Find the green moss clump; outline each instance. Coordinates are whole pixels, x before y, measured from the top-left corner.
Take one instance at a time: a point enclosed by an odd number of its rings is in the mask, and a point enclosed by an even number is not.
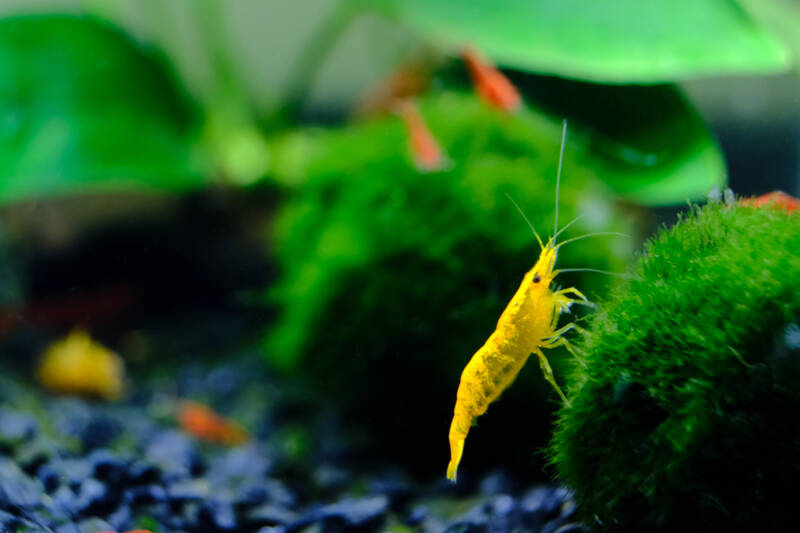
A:
[[[800,319],[800,216],[773,209],[712,205],[696,210],[649,242],[630,282],[620,287],[594,318],[583,344],[586,355],[567,378],[572,407],[561,409],[551,449],[561,479],[573,488],[588,522],[608,531],[763,531],[770,525],[796,525],[796,488],[800,482],[800,350],[796,329]]]
[[[443,475],[448,456],[447,435],[461,369],[486,339],[523,276],[538,257],[538,243],[506,195],[510,195],[527,213],[542,236],[552,230],[560,132],[559,123],[527,110],[513,116],[498,114],[471,95],[448,93],[429,96],[420,104],[426,121],[452,162],[442,172],[420,173],[414,167],[402,121],[393,116],[336,130],[309,132],[303,140],[295,139],[291,157],[278,161],[283,181],[301,183],[276,218],[274,236],[281,277],[271,294],[281,308],[277,323],[269,330],[265,352],[275,365],[311,376],[321,394],[345,409],[351,423],[362,425],[378,440],[381,457]],[[495,446],[508,446],[524,465],[533,466],[529,446],[546,443],[552,394],[536,367],[521,377],[530,382],[511,389],[486,420],[504,428],[507,434],[476,431],[467,450],[468,469],[481,459],[497,465],[496,452],[480,454],[480,433]],[[562,225],[579,214],[587,215],[567,231],[567,236],[612,229],[630,233],[629,224],[616,218],[608,191],[581,162],[580,135],[576,134],[567,143],[560,206]],[[632,246],[631,239],[601,237],[566,246],[559,258],[559,266],[620,270]],[[595,274],[564,274],[558,281],[575,285],[592,297],[605,291],[606,278]],[[505,408],[514,421],[499,424]],[[524,428],[520,429],[519,410],[526,411]]]

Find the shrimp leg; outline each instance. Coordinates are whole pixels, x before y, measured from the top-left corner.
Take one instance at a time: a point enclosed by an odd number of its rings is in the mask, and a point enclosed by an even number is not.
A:
[[[564,326],[554,331],[551,337],[540,344],[540,348],[550,349],[563,346],[574,356],[579,359],[579,355],[574,347],[563,335],[567,332],[574,329],[582,332],[582,328],[573,323],[569,323]],[[556,390],[566,405],[570,406],[571,404],[557,384],[554,377],[549,363],[543,353],[540,350],[536,352],[540,362],[540,366],[546,379]]]
[[[565,333],[573,329],[580,331],[582,329],[574,323],[571,322],[556,330],[551,334],[549,338],[545,339],[541,345],[542,347],[547,348],[551,348],[553,347],[551,343],[555,342],[561,339]]]
[[[572,355],[579,359],[581,354],[573,344],[563,337],[559,338],[541,345],[543,348],[552,349],[560,346],[564,346]]]
[[[582,301],[586,303],[590,303],[587,297],[577,289],[573,287],[569,287],[558,291],[555,294],[558,296],[563,296],[567,294],[572,294],[578,297]],[[580,300],[569,299],[572,301],[578,301]]]
[[[553,334],[550,338],[545,340],[540,346],[547,349],[551,349],[556,347],[563,346],[574,356],[578,357],[577,350],[572,343],[567,340],[563,335],[570,330],[575,330],[581,333],[584,333],[584,329],[571,322],[553,332]]]
[[[555,379],[550,365],[547,359],[541,350],[537,349],[535,352],[538,358],[541,369],[545,378],[555,389],[563,401],[567,406],[571,405],[569,401],[560,388]]]

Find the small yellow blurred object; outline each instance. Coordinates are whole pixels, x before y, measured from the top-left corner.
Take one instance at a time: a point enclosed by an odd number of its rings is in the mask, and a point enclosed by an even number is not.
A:
[[[50,344],[44,352],[37,373],[37,378],[42,385],[55,392],[99,397],[108,400],[117,399],[122,395],[124,372],[122,359],[115,353],[92,339],[84,329],[74,329],[64,338]]]

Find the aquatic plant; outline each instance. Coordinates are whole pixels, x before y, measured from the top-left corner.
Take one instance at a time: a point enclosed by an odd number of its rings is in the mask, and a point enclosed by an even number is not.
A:
[[[0,108],[6,119],[17,125],[0,139],[0,204],[37,197],[93,191],[102,193],[137,190],[187,191],[207,186],[206,168],[195,152],[199,126],[199,111],[176,81],[174,74],[161,58],[135,41],[121,29],[99,18],[61,14],[31,14],[0,19],[0,60],[6,67],[0,73]],[[59,65],[60,75],[53,74],[53,64]]]
[[[576,363],[567,380],[571,407],[561,409],[551,447],[552,459],[562,480],[573,488],[587,521],[611,531],[754,531],[796,522],[793,489],[800,480],[800,427],[796,422],[800,396],[800,217],[785,210],[716,204],[693,210],[672,229],[662,231],[646,246],[629,282],[618,288],[593,319],[581,347],[587,354]]]
[[[790,50],[798,45],[793,33],[780,30],[797,20],[797,10],[789,3],[772,0],[752,1],[705,0],[701,2],[683,0],[667,3],[643,3],[630,0],[610,0],[602,3],[582,2],[532,2],[524,0],[469,0],[459,3],[457,10],[449,0],[361,0],[410,26],[440,48],[453,49],[467,42],[480,47],[500,65],[565,77],[616,83],[650,83],[712,75],[767,73],[783,71],[793,62]]]

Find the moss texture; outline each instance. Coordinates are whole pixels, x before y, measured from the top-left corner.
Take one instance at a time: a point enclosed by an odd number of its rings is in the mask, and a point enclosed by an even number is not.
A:
[[[266,341],[266,355],[277,365],[302,372],[314,379],[320,393],[344,406],[351,422],[364,426],[381,441],[381,455],[433,473],[444,470],[448,458],[447,433],[461,369],[492,331],[503,308],[538,255],[538,243],[506,195],[523,207],[542,236],[552,230],[560,132],[558,123],[526,111],[507,117],[487,108],[472,95],[449,93],[428,97],[422,104],[423,116],[452,162],[443,172],[419,173],[413,166],[401,120],[390,117],[334,131],[311,132],[298,146],[295,162],[280,162],[287,182],[294,176],[306,179],[279,214],[275,226],[275,247],[282,275],[272,294],[281,312]],[[628,231],[629,225],[616,219],[607,190],[580,163],[580,152],[568,140],[561,194],[560,216],[563,224],[580,213],[586,216],[568,231],[568,236],[609,229]],[[523,463],[533,466],[530,447],[546,443],[551,392],[536,368],[522,377],[530,382],[503,399],[516,423],[505,424],[507,435],[492,435],[493,446],[509,446]],[[603,236],[567,246],[558,261],[561,266],[620,269],[632,240]],[[604,292],[607,279],[596,275],[565,274],[558,281],[577,285],[591,297]],[[465,455],[468,470],[480,458],[477,436]],[[497,464],[496,452],[481,455],[488,462]],[[524,428],[519,428],[519,409],[526,411]],[[508,398],[520,395],[518,404]]]
[[[587,520],[603,531],[761,531],[770,526],[796,524],[795,494],[800,478],[800,424],[796,423],[800,402],[800,342],[796,325],[800,320],[800,217],[774,209],[712,205],[695,211],[648,243],[629,283],[618,288],[594,319],[582,345],[586,355],[568,376],[568,393],[573,405],[560,411],[551,451],[560,476],[574,490]]]

